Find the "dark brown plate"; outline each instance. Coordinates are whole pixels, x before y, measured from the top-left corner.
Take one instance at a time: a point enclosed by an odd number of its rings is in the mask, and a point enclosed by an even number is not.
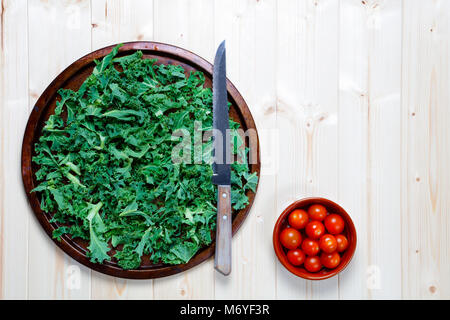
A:
[[[26,194],[35,215],[46,232],[60,248],[75,260],[97,271],[110,275],[123,278],[146,279],[162,277],[178,273],[191,268],[206,260],[214,254],[215,247],[214,243],[198,252],[187,264],[176,265],[152,264],[144,256],[142,264],[139,269],[131,270],[122,270],[114,260],[106,261],[102,264],[92,263],[86,255],[87,249],[87,244],[72,238],[67,235],[63,236],[61,241],[52,238],[52,233],[59,225],[50,222],[51,214],[43,212],[40,208],[38,194],[29,192],[38,185],[35,178],[36,166],[31,160],[34,155],[34,145],[38,140],[45,122],[54,111],[57,99],[61,99],[57,93],[58,89],[63,88],[78,90],[82,83],[92,71],[95,66],[94,60],[100,60],[112,50],[115,46],[110,46],[91,53],[77,60],[56,77],[38,99],[32,111],[27,124],[23,140],[21,164],[23,181]],[[202,58],[191,52],[175,46],[154,42],[130,42],[125,44],[120,48],[118,56],[131,54],[137,50],[142,50],[144,58],[157,58],[157,63],[181,65],[188,72],[196,70],[204,73],[206,80],[206,86],[211,87],[212,75],[212,65]],[[257,133],[255,123],[246,103],[234,85],[228,79],[227,84],[228,98],[232,105],[230,111],[230,117],[241,124],[241,128],[245,130],[252,129]],[[255,193],[248,191],[249,204],[246,208],[233,213],[233,220],[232,229],[234,235],[248,214],[254,200]],[[259,140],[257,146],[257,163],[251,165],[251,171],[260,174]]]

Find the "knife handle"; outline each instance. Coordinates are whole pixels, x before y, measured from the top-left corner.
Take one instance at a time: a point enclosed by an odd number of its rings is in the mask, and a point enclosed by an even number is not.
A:
[[[228,185],[218,185],[218,205],[216,233],[215,265],[215,269],[224,275],[229,275],[231,271],[231,256],[232,234],[232,226],[231,203],[231,187]]]

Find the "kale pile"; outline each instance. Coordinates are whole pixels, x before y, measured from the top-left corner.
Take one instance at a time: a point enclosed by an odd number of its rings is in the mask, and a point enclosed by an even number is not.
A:
[[[89,241],[88,254],[92,262],[100,263],[115,258],[122,269],[134,269],[140,267],[142,255],[148,255],[152,263],[180,264],[188,262],[200,248],[210,244],[216,221],[216,188],[212,183],[211,151],[212,145],[211,139],[201,145],[203,162],[177,163],[172,162],[172,149],[180,143],[180,137],[174,138],[172,134],[176,129],[184,129],[194,136],[194,121],[202,121],[202,131],[210,130],[212,125],[212,90],[204,87],[204,75],[200,72],[191,72],[187,78],[181,66],[156,64],[156,60],[143,59],[141,50],[123,57],[116,57],[119,45],[111,53],[96,63],[94,70],[77,91],[60,89],[55,114],[50,116],[35,147],[36,156],[32,158],[39,168],[35,178],[41,183],[32,192],[39,192],[42,210],[53,214],[53,221],[61,226],[54,231],[53,237],[60,239],[63,234]],[[251,174],[246,160],[248,152],[239,134],[232,134],[233,150],[244,161],[232,163],[232,205],[237,211],[248,205],[247,190],[255,190],[258,178],[255,173]],[[230,128],[238,130],[239,124],[230,120]]]

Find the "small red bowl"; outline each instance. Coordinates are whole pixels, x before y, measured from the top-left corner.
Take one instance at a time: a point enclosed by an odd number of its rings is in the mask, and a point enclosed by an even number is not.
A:
[[[352,220],[346,211],[342,207],[330,200],[324,198],[312,197],[302,199],[295,202],[286,208],[279,217],[275,225],[273,235],[273,243],[275,252],[279,260],[284,267],[292,273],[302,278],[310,280],[321,280],[329,278],[344,270],[351,260],[355,252],[357,240],[356,231]],[[345,225],[344,231],[342,232],[347,238],[349,243],[348,247],[341,255],[341,261],[338,267],[331,269],[323,268],[319,272],[313,273],[306,270],[303,266],[297,267],[290,264],[287,258],[287,251],[281,244],[279,238],[280,233],[288,226],[288,215],[295,209],[302,209],[307,211],[308,207],[314,204],[321,204],[326,208],[329,213],[334,213],[339,215],[344,219]]]

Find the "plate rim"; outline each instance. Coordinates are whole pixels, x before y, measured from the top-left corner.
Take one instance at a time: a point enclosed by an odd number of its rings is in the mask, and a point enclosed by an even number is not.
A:
[[[52,237],[53,227],[49,220],[50,214],[43,212],[40,208],[40,203],[35,193],[29,193],[34,188],[32,164],[33,144],[35,136],[40,134],[37,128],[42,115],[48,107],[48,103],[61,87],[78,72],[96,60],[100,59],[109,53],[118,44],[114,44],[93,51],[74,61],[56,76],[41,94],[33,106],[26,125],[22,142],[21,157],[21,172],[24,189],[26,196],[34,215],[51,240],[70,257],[87,267],[101,273],[116,277],[130,279],[151,279],[169,276],[188,270],[211,258],[214,254],[215,246],[215,241],[210,245],[201,249],[187,264],[157,266],[149,268],[125,270],[112,263],[106,263],[100,264],[91,262],[88,257],[77,249],[77,244],[66,237],[62,237],[60,242]],[[179,61],[185,61],[196,69],[208,74],[212,78],[213,65],[205,59],[190,51],[180,47],[166,43],[151,41],[133,41],[131,42],[123,42],[118,52],[135,51],[139,50],[155,52],[153,54],[163,56],[163,55],[172,56]],[[248,215],[254,202],[261,176],[260,150],[259,137],[255,122],[247,104],[238,90],[227,77],[227,88],[228,96],[234,101],[237,108],[244,119],[247,129],[253,128],[256,132],[257,152],[257,159],[256,164],[252,164],[252,172],[257,172],[259,178],[254,192],[249,200],[249,204],[243,209],[237,212],[236,216],[233,220],[232,231],[233,236],[237,232]]]

